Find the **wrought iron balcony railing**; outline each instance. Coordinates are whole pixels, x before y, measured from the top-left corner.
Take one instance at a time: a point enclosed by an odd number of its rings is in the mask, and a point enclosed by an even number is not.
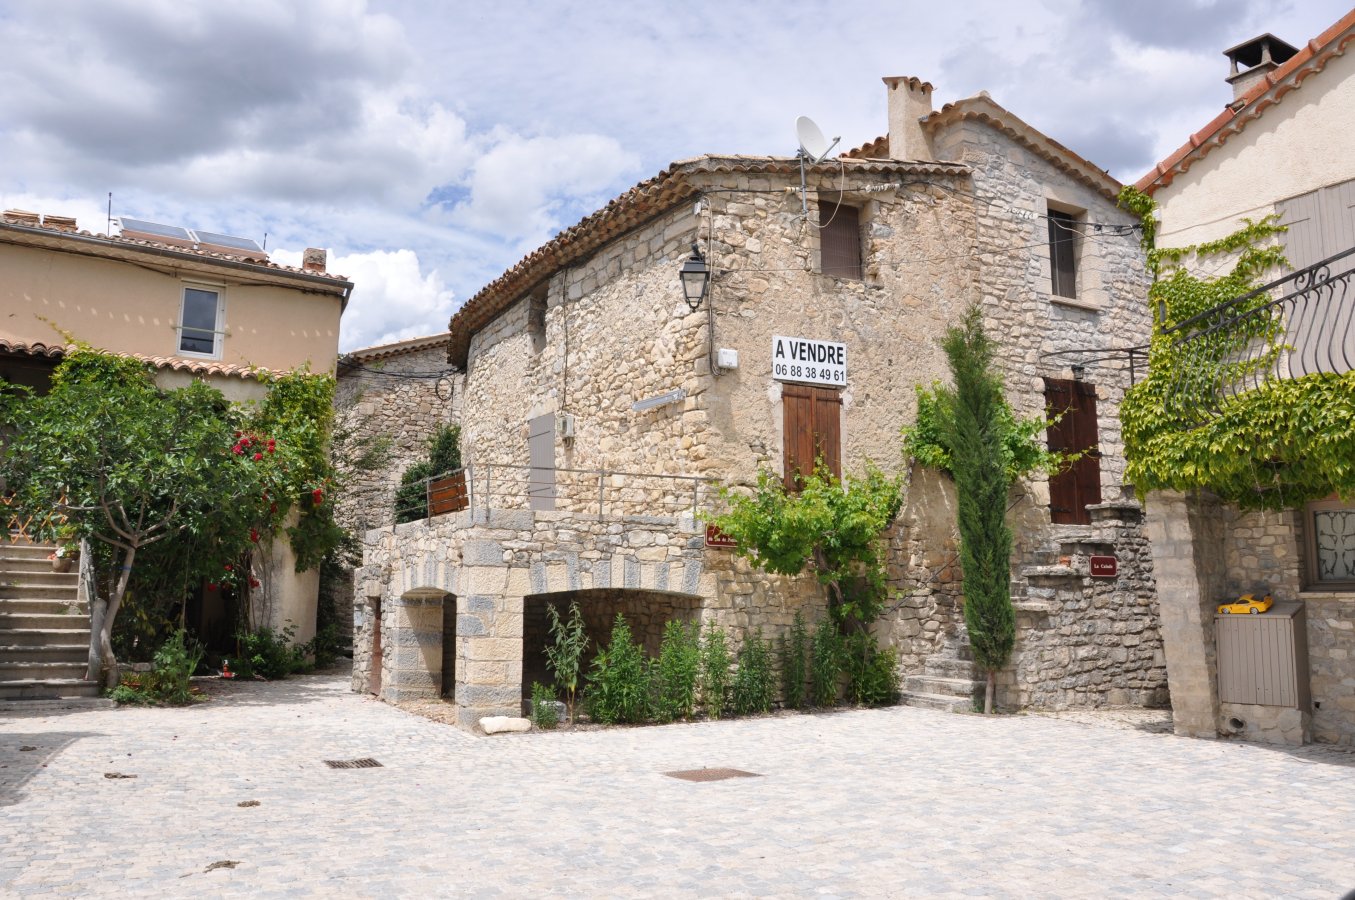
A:
[[[1355,369],[1355,246],[1163,329],[1172,342],[1157,352],[1168,354],[1173,376],[1167,402],[1170,412],[1186,425],[1200,425],[1218,415],[1228,399],[1271,382],[1319,374],[1341,374]]]

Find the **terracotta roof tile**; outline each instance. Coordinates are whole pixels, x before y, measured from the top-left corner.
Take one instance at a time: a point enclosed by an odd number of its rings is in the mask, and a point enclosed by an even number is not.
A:
[[[35,214],[17,210],[7,210],[0,214],[0,225],[14,227],[30,232],[49,232],[54,236],[69,236],[93,240],[112,246],[123,246],[131,248],[144,248],[175,253],[208,261],[221,260],[277,272],[331,280],[339,288],[348,285],[347,277],[326,272],[316,272],[242,256],[114,235],[110,236],[77,229],[73,218],[47,215],[40,218]]]
[[[795,157],[735,156],[704,156],[676,162],[652,178],[642,181],[538,248],[468,300],[450,319],[449,361],[462,367],[466,364],[471,336],[526,292],[563,267],[592,253],[599,247],[682,202],[698,196],[701,189],[690,180],[693,175],[749,173],[787,175],[800,171]],[[899,172],[952,175],[969,173],[969,167],[959,163],[902,162],[889,160],[861,160],[852,165],[853,171],[870,173]]]
[[[1177,175],[1186,171],[1197,161],[1238,133],[1310,77],[1324,69],[1331,60],[1344,54],[1347,46],[1355,37],[1355,8],[1348,13],[1317,37],[1310,41],[1294,56],[1259,80],[1239,98],[1227,107],[1204,127],[1190,136],[1185,143],[1156,165],[1135,184],[1136,188],[1150,194],[1171,183]]]
[[[421,351],[446,344],[450,337],[450,332],[443,332],[434,335],[424,336],[386,344],[357,349],[342,355],[346,358],[361,362],[370,362]]]
[[[194,375],[225,377],[251,378],[275,374],[272,370],[259,367],[225,363],[208,360],[195,360],[177,357],[153,356],[135,353],[116,353],[117,356],[140,360],[156,368],[188,373]],[[69,346],[62,344],[46,344],[39,342],[12,341],[0,338],[0,352],[53,359],[62,359],[66,354]]]

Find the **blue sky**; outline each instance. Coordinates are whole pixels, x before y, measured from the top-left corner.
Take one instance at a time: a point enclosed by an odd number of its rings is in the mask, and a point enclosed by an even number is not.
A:
[[[1268,30],[1300,47],[1350,8],[1329,0],[1041,0],[997,2],[614,2],[379,0],[48,0],[0,4],[0,204],[78,217],[83,228],[103,232],[110,190],[114,213],[263,239],[278,262],[297,263],[304,246],[329,248],[332,268],[358,284],[343,325],[342,347],[349,349],[443,330],[454,308],[540,243],[668,162],[705,153],[793,154],[795,116],[807,113],[850,148],[885,131],[885,75],[914,75],[933,82],[937,105],[987,90],[996,101],[1123,180],[1133,180],[1217,113],[1231,96],[1222,49]]]

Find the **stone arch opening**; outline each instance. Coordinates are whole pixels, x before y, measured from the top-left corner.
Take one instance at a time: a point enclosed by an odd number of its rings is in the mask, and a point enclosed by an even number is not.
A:
[[[582,614],[589,643],[583,658],[582,672],[586,673],[598,651],[610,641],[613,624],[618,614],[623,615],[630,626],[634,638],[650,656],[656,656],[660,648],[664,629],[669,621],[676,620],[691,624],[699,620],[703,602],[698,595],[666,591],[618,588],[600,588],[527,595],[523,600],[522,675],[522,699],[530,700],[532,682],[552,684],[552,677],[546,662],[545,649],[551,641],[547,608],[553,606],[564,620],[571,603],[578,602]]]
[[[381,668],[380,695],[391,700],[441,697],[454,691],[456,640],[456,595],[438,588],[418,587],[407,591],[385,605],[381,629],[381,658],[373,663]]]

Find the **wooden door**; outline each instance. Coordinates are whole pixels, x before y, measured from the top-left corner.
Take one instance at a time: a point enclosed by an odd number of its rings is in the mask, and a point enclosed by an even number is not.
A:
[[[1051,521],[1057,524],[1090,524],[1091,518],[1085,506],[1101,502],[1095,385],[1073,380],[1045,379],[1047,414],[1050,418],[1059,416],[1058,421],[1047,430],[1049,450],[1083,454],[1076,462],[1050,479],[1050,501]]]
[[[812,472],[818,459],[836,477],[841,478],[841,392],[835,389],[793,384],[782,384],[784,477],[787,490],[798,490],[798,480]]]

